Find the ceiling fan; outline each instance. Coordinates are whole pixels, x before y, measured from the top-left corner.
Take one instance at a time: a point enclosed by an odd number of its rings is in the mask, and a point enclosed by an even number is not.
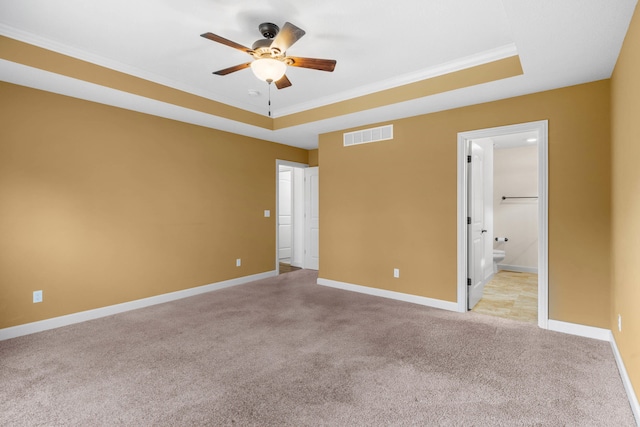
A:
[[[336,64],[335,60],[287,56],[285,51],[305,35],[305,31],[286,21],[282,29],[272,23],[261,23],[258,29],[265,39],[259,39],[249,48],[217,35],[209,32],[200,35],[208,39],[247,53],[253,57],[253,61],[216,71],[212,74],[223,76],[250,67],[258,78],[269,83],[274,82],[277,88],[281,89],[291,86],[291,83],[285,74],[287,66],[292,66],[332,72]]]

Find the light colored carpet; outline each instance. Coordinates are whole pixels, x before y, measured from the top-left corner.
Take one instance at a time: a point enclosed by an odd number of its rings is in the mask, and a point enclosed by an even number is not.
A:
[[[608,343],[541,330],[534,325],[471,313],[454,313],[315,285],[316,272],[302,270],[257,282],[45,332],[0,342],[0,425],[128,426],[249,425],[297,426],[312,425],[600,426],[631,426],[635,423]]]

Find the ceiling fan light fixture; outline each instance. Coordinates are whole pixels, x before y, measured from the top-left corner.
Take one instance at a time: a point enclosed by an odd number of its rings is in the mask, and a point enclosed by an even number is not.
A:
[[[285,54],[289,48],[305,35],[305,31],[286,21],[281,31],[277,25],[270,23],[264,23],[259,26],[260,33],[266,38],[254,42],[253,47],[250,48],[209,32],[200,35],[205,38],[243,52],[251,56],[253,61],[226,68],[213,72],[214,75],[223,76],[251,67],[255,76],[260,80],[270,83],[274,82],[277,89],[284,89],[292,85],[285,73],[288,66],[331,72],[335,70],[336,60],[314,58],[296,57],[289,57]]]
[[[254,74],[258,79],[271,83],[280,80],[284,75],[286,71],[286,65],[284,62],[270,58],[260,58],[251,62],[251,67]]]

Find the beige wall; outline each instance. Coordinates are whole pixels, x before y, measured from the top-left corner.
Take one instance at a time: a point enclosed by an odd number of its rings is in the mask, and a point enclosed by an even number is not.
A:
[[[319,166],[319,152],[318,148],[313,150],[309,150],[309,166],[312,167]]]
[[[549,311],[550,319],[608,328],[610,324],[610,117],[610,89],[609,80],[394,121],[394,140],[347,147],[342,147],[342,131],[321,135],[319,144],[322,166],[320,177],[320,277],[355,284],[450,301],[456,301],[457,189],[456,157],[458,132],[547,119],[549,123]],[[393,279],[393,268],[401,268],[400,279]]]
[[[263,272],[275,270],[275,219],[262,216],[265,208],[275,212],[275,158],[308,163],[307,151],[0,82],[0,253],[0,328],[11,326]],[[43,289],[44,303],[32,304],[32,291]],[[235,258],[242,258],[242,267],[235,267]]]
[[[640,142],[640,8],[637,7],[629,29],[612,78],[612,179],[613,183],[612,200],[613,234],[612,254],[613,264],[612,306],[610,326],[636,393],[640,396],[640,307],[640,208]],[[618,314],[622,315],[622,331],[618,332]]]

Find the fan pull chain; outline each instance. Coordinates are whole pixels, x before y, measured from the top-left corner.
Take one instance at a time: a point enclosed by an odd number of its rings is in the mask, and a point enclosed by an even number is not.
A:
[[[268,116],[271,117],[271,81],[269,81],[268,84]]]

